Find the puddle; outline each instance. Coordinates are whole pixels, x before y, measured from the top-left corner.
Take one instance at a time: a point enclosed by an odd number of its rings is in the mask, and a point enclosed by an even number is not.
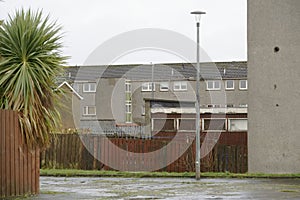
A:
[[[121,199],[128,200],[151,199],[200,199],[300,199],[300,179],[202,179],[199,181],[187,178],[99,178],[82,177],[76,178],[69,177],[67,178],[61,177],[41,177],[40,181],[41,185],[41,194],[31,199],[41,200],[52,199],[58,200],[97,199]],[[292,192],[285,192],[287,191],[294,191]]]

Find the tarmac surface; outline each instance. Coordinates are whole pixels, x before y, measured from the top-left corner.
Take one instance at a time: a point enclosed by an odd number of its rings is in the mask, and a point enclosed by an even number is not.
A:
[[[213,179],[204,178],[198,181],[191,178],[108,178],[98,177],[94,178],[88,177],[79,177],[74,178],[68,177],[40,177],[41,188],[40,195],[26,199],[47,200],[51,199],[60,200],[74,200],[78,199],[82,200],[97,199],[121,199],[130,200],[153,199],[227,199],[300,199],[300,179]]]

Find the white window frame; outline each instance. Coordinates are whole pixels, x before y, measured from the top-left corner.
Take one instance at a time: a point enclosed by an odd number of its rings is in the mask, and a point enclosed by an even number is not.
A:
[[[130,113],[131,115],[132,111],[132,105],[131,101],[126,101],[125,106],[125,113]]]
[[[180,129],[180,120],[190,120],[195,122],[195,118],[177,118],[176,125],[177,131],[185,132],[189,132],[197,130],[196,129],[196,123],[194,124],[195,126],[193,127],[195,128],[190,130]]]
[[[248,85],[247,80],[240,80],[239,83],[239,89],[242,90],[247,90],[248,89]],[[246,87],[244,88],[241,87],[243,81],[245,81]]]
[[[160,91],[169,91],[169,82],[160,82]]]
[[[96,83],[92,82],[94,83],[83,83],[83,92],[88,93],[92,93],[96,92],[96,87],[97,87]],[[88,86],[88,89],[86,89],[86,86]],[[92,87],[93,85],[94,87],[95,88]]]
[[[95,116],[96,114],[96,106],[84,106],[83,109],[83,115],[86,116]],[[94,111],[94,113],[89,113],[89,108],[94,108],[95,113]]]
[[[131,87],[131,82],[127,81],[125,81],[125,92],[127,93],[131,93],[132,87],[131,89],[132,85]]]
[[[228,131],[231,132],[243,132],[248,131],[248,119],[246,118],[229,118],[228,121]],[[246,122],[246,129],[234,130],[232,130],[232,126],[231,122],[235,120],[245,120]]]
[[[187,91],[187,81],[175,81],[173,84],[173,90],[176,91]]]
[[[204,132],[214,132],[219,131],[223,132],[227,131],[227,119],[225,118],[202,118],[201,121],[201,127]],[[225,123],[224,124],[225,128],[221,130],[206,130],[205,127],[205,120],[224,120]]]
[[[226,80],[225,83],[225,89],[228,90],[234,90],[234,80]],[[228,87],[228,82],[231,81],[232,81],[232,87]]]
[[[242,108],[248,108],[248,104],[239,104],[239,107]]]
[[[177,126],[176,123],[177,122],[176,118],[152,118],[151,121],[151,130],[154,131],[176,131]],[[155,130],[154,127],[154,121],[156,120],[165,121],[169,120],[173,120],[174,124],[173,125],[173,130],[165,130],[159,129],[161,130]],[[163,128],[162,126],[161,128]]]
[[[155,83],[153,82],[154,83],[150,82],[144,82],[146,83],[142,83],[142,91],[145,92],[155,91]],[[153,85],[153,91],[152,88],[152,83]]]
[[[211,91],[216,90],[221,90],[221,81],[219,80],[208,80],[210,81],[206,81],[207,90]],[[209,83],[212,83],[212,88],[209,88]],[[219,85],[219,87],[216,87],[216,83],[220,84]]]

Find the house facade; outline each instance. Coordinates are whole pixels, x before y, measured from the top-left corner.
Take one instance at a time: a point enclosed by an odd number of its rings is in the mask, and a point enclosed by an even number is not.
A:
[[[80,119],[77,127],[91,133],[103,133],[116,132],[116,126],[118,130],[133,130],[138,132],[143,135],[151,135],[153,128],[152,119],[155,113],[164,112],[164,105],[158,102],[179,102],[172,110],[177,113],[186,112],[195,113],[194,104],[195,100],[196,76],[196,70],[195,65],[188,63],[165,63],[167,64],[135,65],[88,66],[80,66],[69,67],[66,74],[66,78],[82,98],[80,106],[74,108],[79,114]],[[247,62],[218,62],[216,63],[201,63],[200,98],[200,103],[201,113],[247,113],[248,98],[247,69]],[[187,109],[186,103],[180,102],[190,102]],[[166,109],[171,109],[170,104]]]

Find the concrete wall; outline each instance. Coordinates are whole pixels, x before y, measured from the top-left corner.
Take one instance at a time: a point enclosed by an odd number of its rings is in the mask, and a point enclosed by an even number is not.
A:
[[[249,105],[248,111],[249,123],[248,141],[249,153],[249,172],[280,173],[300,173],[300,104],[300,20],[300,0],[248,0],[248,65]]]

